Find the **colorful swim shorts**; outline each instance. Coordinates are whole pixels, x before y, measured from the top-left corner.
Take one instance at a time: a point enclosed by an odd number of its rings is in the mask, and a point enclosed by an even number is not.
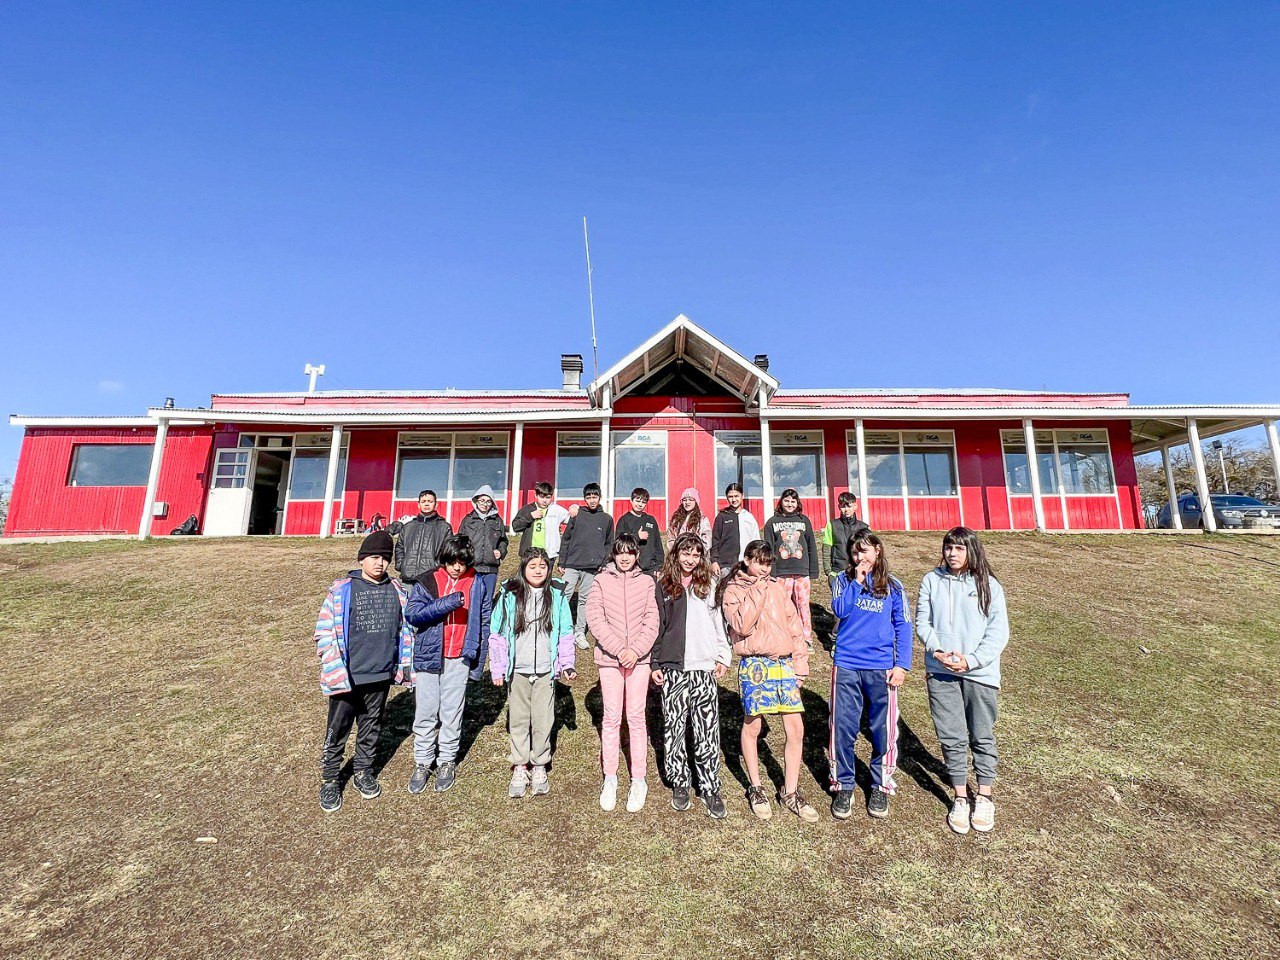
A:
[[[790,658],[777,659],[761,656],[748,656],[741,659],[738,669],[738,675],[744,712],[748,716],[771,714],[804,713],[799,684]]]

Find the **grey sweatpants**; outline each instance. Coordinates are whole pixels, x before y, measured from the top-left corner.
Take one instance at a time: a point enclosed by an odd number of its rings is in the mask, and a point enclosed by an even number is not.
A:
[[[998,710],[997,689],[957,676],[942,676],[929,673],[927,680],[928,696],[936,733],[942,749],[946,768],[952,786],[966,785],[968,781],[968,751],[972,751],[973,763],[979,785],[988,786],[995,783],[998,757],[994,731]]]
[[[574,633],[576,638],[585,640],[587,630],[586,613],[586,599],[597,575],[593,572],[571,569],[566,569],[564,580],[566,597],[572,596],[576,585],[578,592],[575,608],[575,620]]]
[[[531,675],[516,673],[511,677],[508,698],[508,730],[511,744],[510,761],[513,766],[546,765],[551,759],[550,737],[554,721],[554,682],[551,674]]]
[[[461,736],[463,712],[469,672],[468,664],[461,658],[444,659],[442,674],[433,674],[420,671],[415,674],[415,712],[413,724],[415,764],[429,766],[435,759],[442,763],[455,761]]]

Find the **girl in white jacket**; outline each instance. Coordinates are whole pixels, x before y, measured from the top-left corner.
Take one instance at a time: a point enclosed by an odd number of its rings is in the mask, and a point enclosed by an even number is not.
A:
[[[1003,588],[991,570],[977,535],[966,527],[955,527],[944,536],[941,565],[924,576],[917,605],[916,630],[925,647],[930,708],[955,797],[947,824],[957,833],[988,832],[994,828],[995,809],[992,794],[998,759],[994,730],[997,714],[997,693],[1001,684],[1000,657],[1010,635]],[[969,753],[977,776],[977,796],[971,809],[968,787]]]

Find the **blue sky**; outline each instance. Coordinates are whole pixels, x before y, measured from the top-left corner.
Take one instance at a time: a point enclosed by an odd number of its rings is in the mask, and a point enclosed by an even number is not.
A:
[[[0,41],[0,317],[7,352],[0,413],[136,415],[167,397],[202,406],[213,391],[302,389],[304,362],[326,362],[325,388],[556,387],[560,352],[590,353],[580,217],[590,218],[602,363],[610,363],[680,311],[747,354],[767,351],[784,386],[969,386],[1130,391],[1137,402],[1279,402],[1274,355],[1280,340],[1280,5],[1255,3],[979,4],[472,5],[295,3],[51,3],[8,8]],[[21,430],[0,430],[0,476],[13,473]]]

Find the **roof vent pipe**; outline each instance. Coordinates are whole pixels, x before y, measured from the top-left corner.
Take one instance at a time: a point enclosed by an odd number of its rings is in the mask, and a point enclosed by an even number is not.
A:
[[[566,391],[576,391],[581,389],[581,377],[584,367],[582,355],[564,353],[561,357],[561,365],[563,381],[562,389]]]
[[[767,354],[758,354],[753,358],[754,365],[767,372],[769,369],[769,359]]]
[[[175,399],[171,397],[166,397],[164,403],[164,409],[175,409]]]

